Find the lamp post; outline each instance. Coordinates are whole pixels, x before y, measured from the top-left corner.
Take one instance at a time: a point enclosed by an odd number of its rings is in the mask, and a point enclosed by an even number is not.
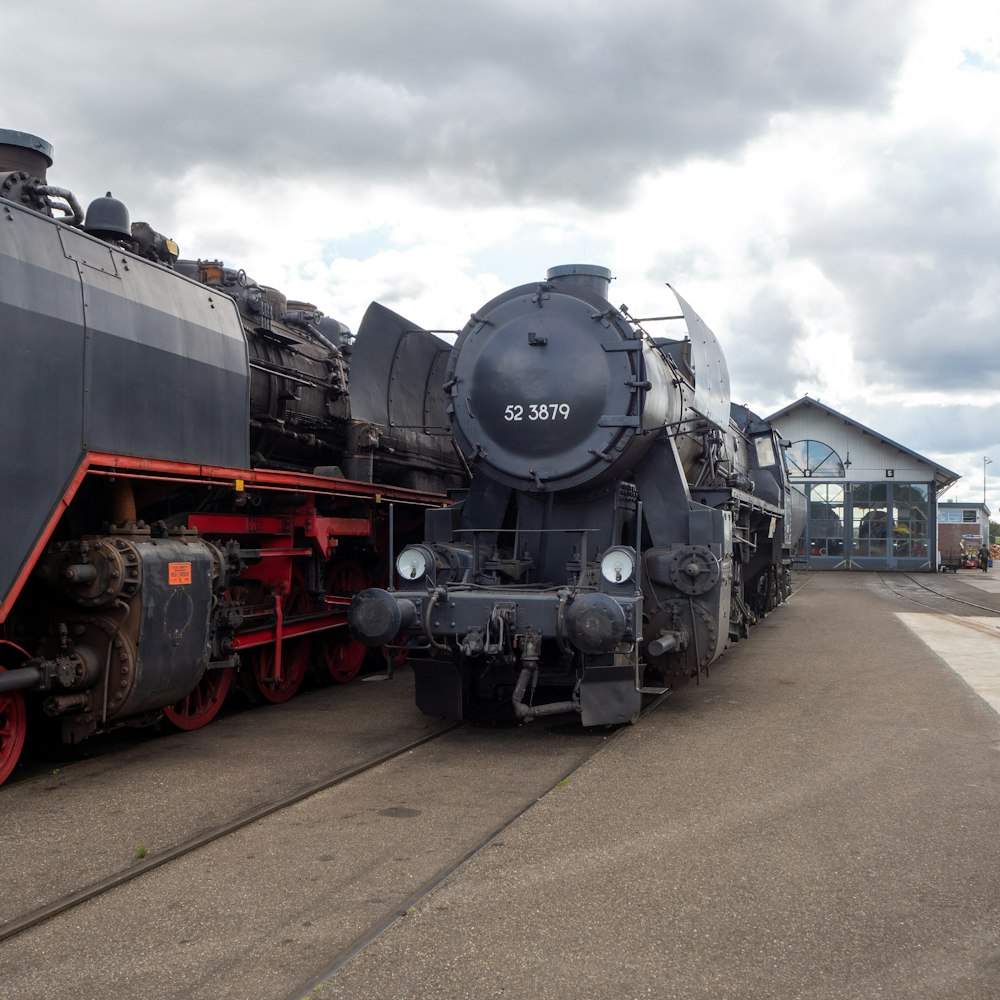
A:
[[[983,473],[984,495],[983,503],[985,508],[987,500],[987,488],[986,483],[987,477],[986,468],[988,464],[992,464],[992,460],[989,458],[984,456],[983,461]]]

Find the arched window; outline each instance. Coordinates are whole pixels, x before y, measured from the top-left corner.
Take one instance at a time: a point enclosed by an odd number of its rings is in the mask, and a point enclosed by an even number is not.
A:
[[[843,478],[845,474],[844,465],[840,457],[829,445],[817,440],[805,439],[793,443],[787,450],[790,474],[794,476],[828,478]]]

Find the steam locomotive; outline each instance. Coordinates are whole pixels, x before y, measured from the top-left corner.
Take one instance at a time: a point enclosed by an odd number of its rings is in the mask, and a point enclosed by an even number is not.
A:
[[[366,651],[345,629],[350,596],[381,579],[394,536],[419,539],[423,509],[447,503],[445,491],[465,483],[465,470],[453,448],[442,398],[424,395],[423,384],[440,380],[449,347],[433,335],[383,322],[381,308],[372,306],[372,333],[353,338],[346,326],[218,261],[182,260],[175,243],[145,223],[131,224],[126,206],[109,195],[94,200],[85,213],[71,191],[48,183],[52,146],[33,135],[0,129],[0,510],[0,782],[9,777],[23,748],[30,712],[68,743],[122,725],[168,720],[186,730],[204,725],[217,713],[237,673],[258,698],[278,702],[294,695],[313,660],[339,681],[356,675]],[[404,367],[421,387],[417,396],[390,381]]]
[[[595,265],[550,268],[546,280],[508,290],[474,313],[452,350],[445,383],[454,436],[473,472],[468,496],[454,508],[427,511],[424,541],[404,548],[395,561],[397,587],[368,589],[352,601],[349,623],[356,637],[371,645],[387,643],[400,633],[410,638],[419,708],[432,715],[478,720],[574,716],[588,726],[634,721],[645,694],[661,694],[706,671],[723,651],[790,594],[790,548],[803,526],[804,496],[789,485],[781,442],[772,428],[745,407],[731,405],[728,366],[715,335],[675,291],[679,312],[643,320],[607,300],[611,272]],[[653,336],[645,329],[655,321],[683,323],[681,337]]]

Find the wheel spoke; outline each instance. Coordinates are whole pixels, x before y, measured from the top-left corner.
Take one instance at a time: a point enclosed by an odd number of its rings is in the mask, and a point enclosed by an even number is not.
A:
[[[410,639],[403,635],[399,635],[385,648],[393,668],[399,668],[408,661],[410,651],[408,647]]]
[[[360,670],[367,651],[365,646],[349,634],[344,627],[329,633],[324,637],[323,654],[326,665],[331,677],[338,682],[345,683],[356,677]]]
[[[345,628],[335,630],[322,637],[322,658],[331,677],[338,682],[345,683],[355,678],[359,673],[368,649],[351,636]],[[326,593],[332,596],[351,598],[373,584],[370,576],[357,561],[351,559],[335,560],[326,575]]]
[[[169,722],[181,730],[189,731],[198,729],[208,724],[219,712],[231,687],[236,668],[229,667],[219,670],[207,670],[197,686],[183,698],[173,705],[163,708],[164,715]]]
[[[276,676],[276,661],[272,646],[262,646],[255,650],[250,658],[257,689],[264,698],[273,703],[281,703],[290,699],[299,689],[305,676],[309,660],[309,642],[303,639],[294,639],[284,643],[280,678]]]

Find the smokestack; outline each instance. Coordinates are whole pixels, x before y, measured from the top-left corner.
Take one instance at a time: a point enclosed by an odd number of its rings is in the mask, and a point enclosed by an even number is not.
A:
[[[33,177],[46,181],[48,167],[53,164],[51,144],[36,136],[14,130],[0,129],[0,174],[17,171],[25,171]]]
[[[574,265],[563,265],[549,268],[546,276],[548,281],[556,285],[573,286],[588,289],[607,299],[612,275],[610,270],[602,266],[578,264]]]

